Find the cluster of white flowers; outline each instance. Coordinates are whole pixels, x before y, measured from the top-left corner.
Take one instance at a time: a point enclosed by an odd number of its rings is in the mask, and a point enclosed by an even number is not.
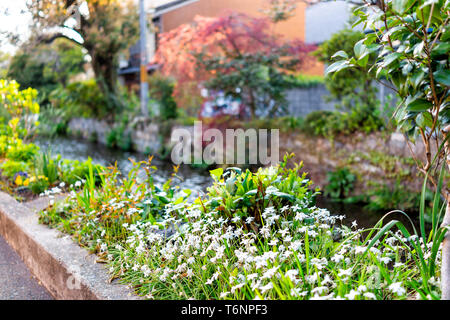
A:
[[[400,247],[400,242],[405,240],[398,233],[388,239],[389,246],[382,246],[379,241],[371,248],[355,242],[340,243],[327,254],[320,245],[326,243],[333,243],[333,230],[338,230],[343,237],[350,236],[354,239],[358,239],[359,231],[344,227],[337,228],[336,223],[343,220],[344,216],[334,216],[324,209],[298,205],[286,206],[279,210],[269,206],[262,212],[262,223],[257,234],[248,226],[254,222],[253,216],[243,219],[236,217],[229,219],[222,216],[216,211],[203,213],[200,207],[191,207],[183,212],[189,223],[168,239],[155,231],[158,227],[148,222],[123,225],[131,234],[124,247],[120,247],[118,263],[122,272],[129,270],[142,272],[142,277],[163,282],[169,282],[173,286],[187,278],[191,281],[203,279],[201,285],[218,287],[217,298],[237,298],[244,291],[259,299],[280,298],[276,290],[277,286],[289,287],[290,298],[301,299],[376,299],[380,288],[401,298],[407,294],[401,281],[389,285],[381,281],[370,286],[359,285],[355,287],[353,280],[357,279],[359,270],[355,262],[365,254],[377,259],[379,263],[388,267],[392,262],[394,270],[402,269],[405,265],[392,249]],[[162,225],[174,225],[182,220],[167,216]],[[366,276],[376,279],[378,270],[365,270]],[[346,291],[338,294],[333,290],[342,284],[346,286]],[[285,211],[293,212],[292,219],[282,218]],[[169,206],[167,211],[172,212],[173,208]],[[113,200],[109,205],[116,205]]]
[[[223,202],[223,198],[211,198],[204,202],[187,206],[184,201],[167,203],[162,219],[143,222],[133,218],[142,216],[145,206],[153,206],[153,197],[142,189],[121,194],[115,193],[113,197],[101,202],[96,209],[78,215],[80,224],[86,218],[88,226],[96,230],[101,237],[96,244],[101,254],[110,261],[111,272],[119,276],[130,272],[129,277],[140,277],[138,281],[150,288],[146,294],[148,298],[158,297],[156,284],[185,298],[204,297],[201,292],[207,292],[208,298],[221,299],[330,299],[366,299],[375,300],[387,297],[406,298],[410,293],[406,277],[413,276],[416,271],[405,273],[406,268],[411,268],[413,257],[406,246],[419,242],[425,257],[430,257],[432,246],[417,237],[404,238],[401,232],[389,232],[381,239],[370,245],[363,238],[355,220],[350,227],[341,226],[344,216],[331,215],[328,210],[309,205],[308,199],[278,208],[272,202],[257,216],[227,216],[219,210],[207,210],[212,201]],[[127,232],[127,238],[117,243],[108,242],[108,235],[97,221],[103,213],[121,215],[127,223],[121,225]],[[275,195],[280,191],[272,185],[266,189],[266,195]],[[438,286],[438,282],[433,278],[427,282],[432,286]],[[276,176],[277,170],[268,169],[267,174]],[[160,192],[155,196],[166,197],[166,192]],[[379,271],[384,268],[389,279]],[[186,292],[182,286],[191,286]],[[70,196],[75,202],[75,193]]]

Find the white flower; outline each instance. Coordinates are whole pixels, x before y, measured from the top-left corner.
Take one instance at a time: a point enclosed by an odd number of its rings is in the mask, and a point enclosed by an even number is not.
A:
[[[352,289],[350,292],[351,293],[349,293],[344,296],[350,300],[353,300],[358,296],[361,294],[359,292]]]
[[[348,268],[350,269],[344,269],[346,270],[343,269],[339,270],[338,276],[341,277],[347,277],[352,275],[352,268]]]
[[[385,264],[388,264],[392,259],[388,257],[384,257],[380,258],[380,260],[381,261]]]
[[[296,280],[296,277],[298,274],[299,273],[298,270],[294,269],[290,270],[289,270],[285,272],[285,277],[286,277],[292,280],[292,281]]]
[[[338,263],[344,259],[344,256],[340,254],[335,254],[332,258],[331,256],[331,260],[336,263]]]
[[[389,290],[395,294],[399,295],[397,296],[402,296],[406,294],[406,290],[401,286],[403,284],[400,282],[395,282],[397,283],[393,283],[389,286]]]
[[[267,285],[260,287],[261,293],[263,293],[263,294],[269,290],[271,290],[273,288],[273,284],[272,283],[268,283]]]
[[[364,297],[369,299],[376,300],[376,298],[375,294],[374,294],[370,292],[365,292],[363,295]]]

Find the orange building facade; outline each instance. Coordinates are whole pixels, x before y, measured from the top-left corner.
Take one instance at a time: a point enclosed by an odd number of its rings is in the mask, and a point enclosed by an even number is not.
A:
[[[232,11],[244,13],[253,16],[264,16],[263,10],[268,8],[268,0],[179,0],[177,1],[172,1],[166,4],[157,8],[155,16],[159,18],[159,32],[167,32],[172,30],[183,24],[192,22],[197,15],[208,17],[217,17]],[[287,39],[299,39],[305,42],[305,19],[306,3],[299,2],[292,17],[287,20],[274,25],[274,31]],[[324,71],[324,65],[314,59],[309,65],[305,67],[304,73],[311,75],[323,75]]]

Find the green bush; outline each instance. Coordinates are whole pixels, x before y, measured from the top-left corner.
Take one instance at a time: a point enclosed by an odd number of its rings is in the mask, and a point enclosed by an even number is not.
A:
[[[74,82],[64,87],[61,86],[51,92],[49,96],[49,99],[55,108],[65,110],[69,119],[73,117],[98,118],[105,118],[111,115],[107,102],[99,88],[95,80],[85,80],[87,81]]]
[[[39,147],[33,144],[26,144],[21,141],[22,140],[17,140],[15,144],[9,146],[9,147],[6,153],[6,158],[17,161],[22,161],[26,162],[31,160],[38,154],[39,148]]]
[[[220,214],[229,219],[238,217],[242,219],[251,218],[258,223],[262,222],[260,214],[266,208],[270,206],[278,210],[287,204],[292,205],[299,204],[299,202],[311,204],[314,193],[310,190],[311,182],[306,178],[308,174],[299,172],[303,166],[297,165],[292,169],[285,168],[287,157],[285,160],[280,167],[260,168],[254,173],[249,170],[243,172],[237,168],[232,168],[224,173],[222,168],[211,171],[214,182],[213,186],[208,189],[207,197],[208,201],[204,205],[205,210],[209,211],[218,210]]]
[[[36,176],[42,176],[46,178],[48,182],[52,185],[56,183],[59,179],[61,156],[52,157],[51,152],[47,151],[39,154],[35,157],[34,162],[34,170]]]
[[[1,164],[0,167],[2,171],[2,175],[9,178],[13,178],[18,172],[27,172],[29,169],[29,164],[23,161],[7,160]]]
[[[384,121],[379,111],[370,110],[360,105],[356,105],[350,112],[332,111],[316,111],[312,112],[306,116],[303,124],[303,128],[306,133],[311,133],[315,135],[331,138],[341,134],[347,135],[358,131],[366,133],[370,133],[382,129],[384,126]]]
[[[149,78],[149,90],[150,96],[158,101],[160,110],[159,115],[162,120],[174,119],[178,117],[178,110],[177,105],[173,96],[174,88],[174,82],[168,78],[161,76],[163,75],[156,74]]]
[[[65,159],[61,161],[60,167],[61,173],[61,180],[69,185],[73,185],[78,181],[85,179],[89,172],[90,167],[92,166],[94,175],[94,179],[96,180],[96,183],[100,182],[100,178],[99,174],[102,172],[103,168],[101,165],[92,164],[92,159],[88,157],[88,160],[83,162],[76,160],[69,160]]]
[[[365,109],[372,111],[380,107],[376,95],[377,89],[374,85],[374,74],[370,72],[369,67],[358,69],[347,70],[335,75],[329,75],[325,76],[325,84],[330,93],[330,100],[338,100],[337,108],[346,111],[351,111],[356,105],[363,105]],[[350,57],[354,56],[354,47],[357,42],[364,38],[364,34],[359,31],[345,29],[336,33],[328,40],[321,44],[318,50],[314,53],[319,60],[330,65],[336,52],[340,50],[344,52]],[[375,61],[374,54],[366,56],[372,61]]]
[[[128,151],[132,150],[132,143],[131,132],[129,132],[124,124],[118,126],[113,128],[107,135],[106,139],[106,143],[109,148],[118,148],[124,151]]]
[[[356,180],[356,176],[347,168],[337,168],[336,170],[327,173],[327,184],[325,188],[325,195],[329,196],[335,199],[341,199],[347,197],[354,187],[354,183]]]

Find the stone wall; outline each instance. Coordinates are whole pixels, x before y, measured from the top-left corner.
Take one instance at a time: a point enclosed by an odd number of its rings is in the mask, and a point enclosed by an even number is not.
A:
[[[130,135],[133,150],[144,153],[150,153],[157,154],[160,150],[162,146],[162,138],[160,132],[160,127],[156,124],[150,122],[143,119],[136,119],[125,129],[123,135]],[[117,128],[117,125],[112,125],[105,121],[101,120],[85,118],[74,118],[69,121],[68,128],[71,134],[81,137],[85,139],[94,140],[102,144],[107,145],[108,136],[113,129]]]
[[[328,91],[324,85],[319,85],[306,88],[299,88],[288,90],[286,93],[286,98],[288,102],[288,115],[298,117],[305,116],[311,112],[319,110],[328,110],[330,111],[335,109],[335,102],[327,102],[325,97],[329,95]]]
[[[341,167],[347,167],[358,176],[358,183],[354,194],[362,194],[371,186],[375,184],[394,186],[399,178],[403,187],[409,190],[420,192],[424,180],[417,175],[416,166],[412,158],[411,150],[423,161],[424,145],[419,139],[416,143],[410,143],[410,149],[403,134],[399,133],[376,132],[369,135],[359,133],[349,136],[340,137],[333,141],[320,137],[316,137],[296,132],[280,134],[280,155],[291,152],[295,153],[294,162],[303,161],[305,171],[309,173],[311,178],[318,186],[323,187],[327,184],[327,173]]]
[[[286,98],[288,102],[288,115],[298,117],[303,117],[311,112],[321,110],[330,111],[335,110],[336,101],[327,101],[327,98],[330,94],[324,85],[319,85],[306,88],[297,88],[286,91]],[[379,84],[374,84],[378,89],[378,98],[382,105],[387,101],[387,96],[395,93],[393,91]]]

